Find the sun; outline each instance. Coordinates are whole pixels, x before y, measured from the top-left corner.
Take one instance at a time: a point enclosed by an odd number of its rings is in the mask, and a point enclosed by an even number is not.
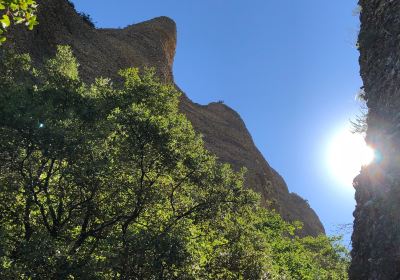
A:
[[[328,163],[330,171],[336,180],[337,179],[340,183],[351,186],[354,178],[359,174],[361,167],[370,164],[374,160],[375,154],[374,150],[366,144],[363,135],[356,133],[357,134],[352,133],[348,127],[346,127],[338,132],[332,139],[328,151]]]

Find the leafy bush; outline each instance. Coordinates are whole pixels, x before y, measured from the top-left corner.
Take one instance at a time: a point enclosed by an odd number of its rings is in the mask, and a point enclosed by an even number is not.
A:
[[[44,70],[33,69],[28,55],[2,54],[0,73],[0,207],[0,279],[232,279],[347,279],[346,273],[348,262],[347,251],[326,236],[301,238],[293,236],[297,226],[284,222],[278,214],[260,207],[258,194],[243,188],[243,172],[234,172],[229,165],[221,164],[205,148],[200,136],[196,134],[188,120],[178,110],[179,94],[173,86],[160,83],[150,68],[142,72],[134,68],[119,71],[125,83],[118,87],[106,79],[99,79],[89,85],[80,81],[77,62],[69,48],[60,46],[55,57],[44,63]]]
[[[84,21],[86,23],[92,27],[95,28],[95,23],[90,14],[82,12],[78,12],[77,10],[77,12],[79,15]],[[72,1],[68,0],[67,3],[76,11],[75,5]]]
[[[74,9],[75,9],[75,5],[72,1],[68,0],[67,1],[67,3]]]
[[[6,34],[11,26],[17,24],[25,24],[29,30],[32,30],[38,23],[36,14],[37,10],[37,5],[36,1],[30,0],[0,0],[0,45],[6,41]]]
[[[91,14],[89,14],[82,12],[77,13],[79,14],[84,21],[85,22],[92,27],[95,28],[95,24],[93,20],[90,15]]]

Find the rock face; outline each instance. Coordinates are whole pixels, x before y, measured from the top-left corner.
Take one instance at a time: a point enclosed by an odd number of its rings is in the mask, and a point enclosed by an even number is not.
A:
[[[56,45],[61,44],[71,46],[81,65],[80,70],[84,78],[89,81],[98,76],[109,77],[117,79],[116,74],[119,69],[133,66],[138,67],[151,66],[157,69],[159,77],[166,82],[173,82],[172,66],[175,54],[176,40],[176,25],[170,18],[161,17],[121,29],[96,29],[87,24],[83,19],[66,0],[41,0],[40,3],[43,8],[39,15],[40,24],[33,32],[14,30],[8,44],[19,51],[31,53],[36,63],[54,53]],[[191,121],[195,129],[204,136],[206,147],[212,152],[216,154],[221,161],[231,163],[234,168],[247,167],[246,185],[261,194],[263,206],[271,205],[288,221],[300,220],[304,223],[304,227],[300,235],[316,235],[324,233],[324,229],[318,217],[305,200],[295,194],[290,193],[282,177],[270,167],[256,147],[244,123],[236,112],[221,103],[214,103],[204,106],[193,103],[184,93],[181,102],[181,109]]]
[[[362,8],[361,17],[361,29],[359,37],[361,74],[364,84],[364,93],[369,111],[367,119],[367,142],[374,147],[379,155],[375,163],[364,169],[354,182],[357,206],[354,215],[355,219],[354,223],[352,261],[350,272],[350,280],[393,280],[400,279],[400,1],[392,0],[360,0],[359,4]]]

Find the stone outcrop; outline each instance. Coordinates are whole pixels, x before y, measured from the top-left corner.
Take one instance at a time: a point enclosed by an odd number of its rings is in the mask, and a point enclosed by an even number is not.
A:
[[[367,142],[376,149],[377,157],[376,162],[363,169],[360,175],[354,181],[357,205],[354,214],[354,230],[352,238],[353,249],[352,254],[352,262],[350,270],[350,280],[395,280],[400,279],[400,1],[394,0],[360,0],[361,12],[361,27],[359,38],[361,75],[364,83],[363,94],[369,110],[367,118]]]
[[[150,66],[156,68],[159,76],[163,81],[173,83],[172,65],[174,59],[177,35],[175,23],[169,18],[161,17],[121,29],[96,29],[89,25],[74,9],[66,0],[39,0],[42,8],[39,15],[40,24],[34,31],[30,32],[15,30],[8,44],[22,52],[30,52],[37,64],[44,57],[48,57],[54,53],[56,45],[61,44],[71,46],[81,65],[80,70],[84,78],[89,81],[99,76],[108,77],[118,79],[116,75],[119,69],[133,66],[138,67]],[[301,220],[305,226],[300,235],[317,235],[325,232],[319,219],[308,203],[297,195],[289,192],[284,180],[275,170],[270,167],[254,144],[253,140],[240,116],[227,106],[220,103],[214,103],[204,106],[193,103],[184,93],[181,102],[181,109],[191,121],[195,129],[204,136],[206,147],[218,156],[220,161],[231,163],[234,168],[247,167],[246,185],[261,194],[263,205],[272,205],[288,221]]]

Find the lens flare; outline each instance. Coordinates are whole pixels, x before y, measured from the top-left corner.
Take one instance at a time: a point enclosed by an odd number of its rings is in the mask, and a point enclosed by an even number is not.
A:
[[[349,129],[346,128],[341,131],[334,137],[328,150],[328,158],[329,168],[332,174],[340,183],[351,186],[354,178],[358,175],[362,166],[365,166],[373,162],[375,157],[375,153],[373,149],[366,144],[363,135],[351,133]]]

